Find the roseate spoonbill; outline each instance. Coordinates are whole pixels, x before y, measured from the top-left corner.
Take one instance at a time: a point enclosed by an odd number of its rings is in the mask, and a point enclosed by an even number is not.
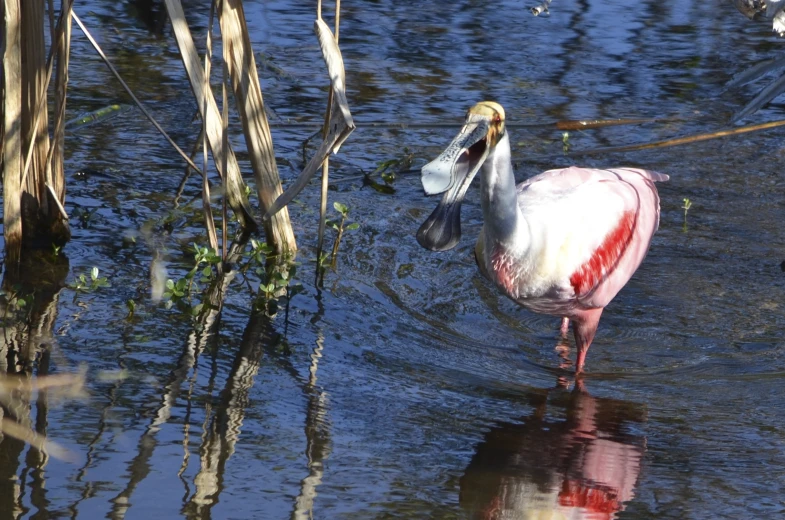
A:
[[[617,400],[595,397],[586,392],[578,377],[574,390],[568,394],[560,390],[537,391],[528,398],[535,407],[534,413],[514,421],[501,421],[491,425],[478,445],[460,481],[459,501],[469,518],[478,520],[531,519],[612,520],[634,498],[647,438],[631,433],[647,420],[647,410],[641,406]]]
[[[460,240],[460,205],[475,174],[481,169],[481,201],[484,223],[475,248],[475,257],[481,273],[517,303],[533,311],[562,317],[562,333],[566,334],[571,319],[577,348],[576,374],[582,372],[589,347],[595,335],[602,310],[627,282],[644,259],[659,222],[659,198],[654,182],[668,180],[668,175],[634,168],[595,169],[572,167],[544,172],[516,186],[512,166],[509,135],[505,128],[505,112],[498,103],[485,101],[477,104],[468,111],[463,128],[442,154],[422,169],[422,184],[427,195],[445,192],[442,200],[417,233],[417,241],[428,250],[441,251],[453,248]]]

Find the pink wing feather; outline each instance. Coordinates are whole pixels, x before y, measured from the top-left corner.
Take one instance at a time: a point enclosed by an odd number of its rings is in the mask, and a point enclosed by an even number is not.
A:
[[[569,278],[577,303],[585,309],[605,307],[627,282],[646,256],[652,236],[659,226],[659,198],[653,182],[669,180],[667,175],[642,169],[626,168],[603,170],[572,167],[566,169],[546,171],[518,185],[518,191],[522,194],[530,189],[537,190],[540,182],[547,183],[548,190],[572,190],[590,182],[599,182],[608,196],[623,200],[623,209],[620,213],[616,225],[607,231],[585,261],[579,265]]]

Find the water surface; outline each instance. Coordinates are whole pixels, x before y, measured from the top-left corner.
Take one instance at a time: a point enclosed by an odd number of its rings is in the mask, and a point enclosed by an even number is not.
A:
[[[571,150],[634,143],[718,129],[763,83],[726,93],[724,85],[732,75],[781,51],[765,24],[748,23],[728,2],[612,1],[553,2],[551,17],[532,17],[525,3],[474,1],[439,3],[384,0],[343,4],[340,35],[350,104],[359,127],[332,161],[331,201],[344,202],[360,228],[344,235],[336,267],[318,289],[313,281],[319,187],[314,181],[290,208],[299,246],[301,292],[273,318],[251,310],[253,278],[232,283],[217,336],[203,336],[183,313],[149,300],[152,255],[162,257],[171,278],[183,276],[192,265],[191,242],[206,243],[200,216],[199,181],[188,182],[180,209],[171,209],[183,165],[135,108],[67,137],[68,209],[75,238],[66,248],[72,279],[97,265],[112,286],[74,299],[66,289],[58,302],[50,371],[63,373],[87,363],[89,399],[32,406],[31,416],[45,423],[46,434],[74,453],[74,461],[50,460],[7,436],[1,442],[0,512],[12,518],[519,518],[548,513],[599,518],[774,518],[785,512],[785,412],[780,404],[785,387],[785,272],[782,129],[668,149],[572,159],[563,155],[562,133],[544,125],[555,120],[677,116],[679,121],[569,133]],[[477,187],[471,189],[463,209],[463,240],[452,252],[434,253],[418,248],[414,233],[438,201],[423,196],[417,169],[447,146],[468,107],[483,99],[498,100],[506,109],[519,181],[557,165],[644,166],[672,176],[660,189],[663,219],[646,261],[604,314],[581,387],[560,366],[556,318],[528,313],[496,293],[477,273],[471,251],[482,221]],[[288,183],[302,168],[302,142],[321,126],[328,82],[312,29],[315,7],[287,2],[247,0],[245,4],[267,104],[282,178]],[[139,18],[134,3],[93,1],[78,11],[132,87],[185,150],[198,135],[194,103],[168,26]],[[128,100],[80,35],[75,34],[69,110],[72,115]],[[413,153],[414,167],[397,174],[392,195],[372,189],[363,179],[379,162],[404,156]],[[202,5],[185,5],[197,38],[203,38],[208,13]],[[785,112],[776,101],[747,122],[781,119]],[[243,138],[236,133],[231,140],[243,161]],[[129,298],[137,304],[135,319],[125,319]],[[120,380],[100,378],[119,369],[129,376]],[[683,198],[693,201],[684,230]]]

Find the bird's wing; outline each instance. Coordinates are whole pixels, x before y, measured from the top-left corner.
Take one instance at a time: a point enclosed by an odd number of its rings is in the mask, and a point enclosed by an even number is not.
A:
[[[549,270],[548,276],[567,289],[571,288],[578,303],[585,308],[604,307],[626,283],[643,260],[659,220],[659,199],[653,182],[668,180],[668,175],[638,169],[626,168],[604,170],[572,167],[561,170],[550,170],[518,185],[520,207],[531,227],[536,230],[533,242],[541,252],[543,269]]]

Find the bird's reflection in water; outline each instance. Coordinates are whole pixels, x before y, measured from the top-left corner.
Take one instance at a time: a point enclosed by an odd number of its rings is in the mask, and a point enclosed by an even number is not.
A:
[[[645,437],[635,433],[635,424],[645,422],[646,412],[643,406],[616,400],[591,397],[580,380],[572,392],[560,387],[531,395],[536,412],[517,423],[498,423],[485,435],[460,482],[460,502],[472,519],[611,519],[632,499],[645,447]]]

